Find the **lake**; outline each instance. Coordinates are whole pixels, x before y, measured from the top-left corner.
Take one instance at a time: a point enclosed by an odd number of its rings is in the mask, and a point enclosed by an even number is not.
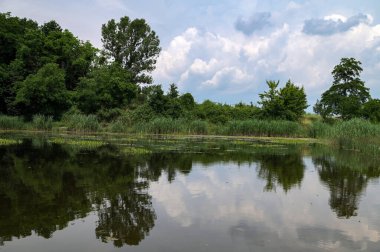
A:
[[[148,139],[117,136],[111,139],[93,136],[83,137],[26,136],[20,135],[9,139],[3,136],[0,141],[0,251],[146,251],[227,251],[380,251],[380,163],[377,157],[350,151],[336,150],[317,144],[276,144],[253,140],[231,139],[187,138],[183,139],[167,138]]]

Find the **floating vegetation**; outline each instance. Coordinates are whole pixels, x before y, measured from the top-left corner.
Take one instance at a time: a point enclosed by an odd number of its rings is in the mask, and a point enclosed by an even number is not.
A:
[[[19,140],[14,139],[10,139],[0,138],[0,145],[4,146],[5,145],[9,145],[18,144],[22,142]]]
[[[125,154],[133,155],[142,154],[148,154],[152,153],[152,151],[148,149],[140,147],[125,147],[121,149],[121,152]]]
[[[52,138],[48,140],[48,142],[58,144],[65,144],[70,145],[83,147],[88,148],[96,148],[106,144],[106,142],[98,140],[79,139],[58,138],[57,138]]]

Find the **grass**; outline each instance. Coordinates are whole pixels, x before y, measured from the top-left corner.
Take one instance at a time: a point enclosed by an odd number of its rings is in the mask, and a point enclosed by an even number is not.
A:
[[[95,132],[100,130],[101,129],[100,124],[96,116],[94,115],[71,114],[63,117],[62,119],[62,123],[68,127],[66,128],[70,131],[83,132]]]
[[[312,115],[306,115],[301,122],[296,122],[276,120],[243,120],[229,121],[224,124],[215,124],[202,120],[171,119],[163,117],[159,118],[155,118],[147,122],[132,122],[129,117],[120,117],[111,123],[101,125],[95,115],[69,114],[64,116],[60,122],[53,122],[53,118],[41,115],[34,116],[32,122],[25,122],[19,117],[0,115],[0,129],[5,130],[35,130],[50,131],[58,128],[74,132],[84,133],[99,132],[111,132],[129,134],[172,135],[210,135],[214,137],[223,136],[264,138],[263,141],[268,141],[280,143],[295,143],[316,142],[315,139],[319,142],[327,142],[339,148],[344,149],[380,154],[380,125],[361,119],[354,119],[347,121],[343,121],[335,120],[334,123],[323,123],[320,117]]]
[[[21,117],[12,116],[0,115],[0,129],[7,130],[15,130],[26,129],[27,127],[27,126]]]
[[[270,137],[305,137],[305,131],[301,124],[296,122],[276,120],[246,120],[244,121],[230,121],[223,127],[221,131],[223,135],[230,135],[234,136],[236,135],[247,136]]]
[[[39,130],[43,130],[47,131],[52,129],[53,127],[53,118],[50,116],[39,115],[35,115],[34,117],[33,115],[32,126],[33,128]]]

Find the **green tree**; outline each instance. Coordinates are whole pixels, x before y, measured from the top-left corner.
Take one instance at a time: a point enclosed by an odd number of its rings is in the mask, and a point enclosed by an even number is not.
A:
[[[180,103],[183,110],[185,110],[189,111],[193,110],[196,104],[194,99],[191,93],[186,93],[182,95],[179,98]]]
[[[119,22],[117,22],[113,19],[102,26],[102,31],[103,53],[108,61],[114,61],[133,74],[133,81],[137,83],[152,83],[152,78],[148,74],[154,70],[157,57],[161,49],[159,46],[160,41],[156,34],[145,21],[144,19],[137,19],[131,20],[126,16],[121,18]]]
[[[269,90],[259,95],[261,100],[258,103],[262,105],[261,109],[261,113],[263,118],[272,119],[282,119],[295,121],[300,119],[304,114],[305,110],[308,106],[305,92],[303,87],[298,87],[293,84],[289,79],[285,86],[279,90],[278,89],[279,81],[267,81],[267,83]]]
[[[283,114],[283,102],[280,98],[278,89],[279,81],[266,81],[267,84],[269,88],[269,90],[261,94],[259,94],[260,99],[262,99],[258,102],[261,106],[262,112],[262,117],[267,118],[282,118]]]
[[[169,90],[167,95],[169,99],[173,99],[178,98],[179,95],[178,88],[173,82],[172,84],[170,84]]]
[[[363,105],[362,114],[364,118],[369,120],[373,122],[380,122],[380,99],[371,99]]]
[[[288,81],[285,86],[286,87],[281,88],[279,94],[281,101],[282,99],[284,114],[284,119],[290,120],[293,121],[299,120],[305,113],[305,109],[308,108],[306,95],[303,87],[298,87],[293,84],[289,79]]]
[[[362,71],[361,62],[353,58],[342,58],[340,64],[336,65],[332,71],[333,79],[334,79],[331,87],[322,94],[320,102],[319,99],[314,107],[314,111],[319,114],[324,118],[335,116],[345,119],[349,119],[361,116],[361,109],[364,103],[370,99],[369,89],[363,84],[365,84],[360,78],[360,74]]]
[[[131,74],[123,69],[118,64],[113,64],[108,66],[95,69],[86,77],[81,79],[77,89],[76,99],[78,107],[80,110],[87,114],[96,113],[101,110],[107,110],[115,108],[121,108],[131,103],[131,101],[135,98],[137,90],[137,86],[133,83]]]
[[[66,90],[64,82],[64,72],[57,64],[49,63],[44,66],[35,74],[31,74],[23,81],[17,85],[15,102],[13,103],[19,113],[29,118],[36,114],[49,115],[59,118],[65,110],[69,108],[70,104],[70,96],[68,91]]]
[[[164,92],[162,89],[161,85],[156,85],[149,88],[149,92],[147,97],[149,106],[155,111],[155,113],[160,115],[164,115],[166,111],[168,100],[166,96],[165,97]]]

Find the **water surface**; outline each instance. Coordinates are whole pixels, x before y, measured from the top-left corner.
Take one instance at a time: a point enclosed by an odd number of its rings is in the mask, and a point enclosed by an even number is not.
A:
[[[90,139],[76,144],[74,140],[59,141],[53,138],[44,139],[22,137],[15,143],[0,146],[0,251],[197,251],[380,251],[380,166],[377,158],[345,151],[337,151],[321,146],[291,145],[279,145],[231,140],[224,141],[204,139],[172,140],[140,140],[132,139],[113,141],[94,141]]]

